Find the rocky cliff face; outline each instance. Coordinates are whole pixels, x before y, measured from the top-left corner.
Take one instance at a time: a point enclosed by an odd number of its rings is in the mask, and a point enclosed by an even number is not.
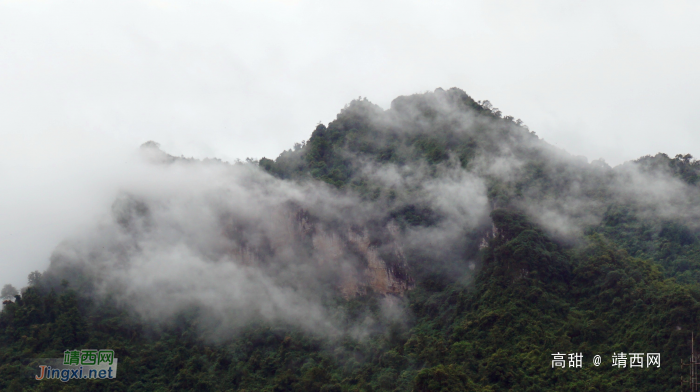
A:
[[[239,244],[231,249],[231,254],[234,259],[244,265],[257,265],[265,261],[265,255],[294,251],[300,257],[310,257],[310,262],[320,268],[333,271],[337,274],[338,290],[346,299],[372,291],[381,294],[402,295],[413,287],[414,281],[410,274],[407,260],[400,240],[400,230],[397,224],[391,221],[383,225],[375,225],[371,228],[334,225],[314,220],[305,210],[298,208],[278,215],[274,220],[274,232],[267,233],[268,238],[255,244],[240,241],[240,236],[235,242]]]
[[[301,211],[295,215],[295,222],[298,233],[297,237],[309,237],[311,243],[315,260],[320,265],[330,265],[336,267],[340,274],[340,282],[339,289],[343,296],[348,298],[365,293],[369,290],[382,294],[402,295],[413,287],[414,282],[409,273],[408,265],[400,239],[399,227],[392,221],[372,230],[367,227],[345,227],[329,229],[326,225],[311,222],[306,214]]]
[[[399,227],[393,222],[389,222],[384,228],[389,238],[389,242],[385,244],[373,245],[368,232],[366,228],[359,232],[348,230],[347,239],[349,246],[354,246],[364,258],[366,266],[363,270],[364,280],[354,286],[369,286],[376,292],[385,294],[389,293],[401,295],[412,287],[413,282],[408,273],[408,265],[399,238]],[[379,251],[382,245],[387,249],[388,255],[383,258]]]

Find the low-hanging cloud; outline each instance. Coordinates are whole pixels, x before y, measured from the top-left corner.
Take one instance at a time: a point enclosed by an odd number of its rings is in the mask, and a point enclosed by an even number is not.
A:
[[[343,316],[323,305],[333,298],[360,293],[367,287],[387,291],[387,317],[394,320],[402,289],[385,286],[389,284],[409,285],[408,281],[397,283],[392,274],[406,274],[388,269],[408,268],[419,260],[405,259],[404,252],[419,249],[443,252],[462,241],[463,232],[481,225],[488,211],[484,184],[476,176],[456,167],[441,167],[441,175],[429,177],[427,167],[405,168],[389,167],[376,171],[375,179],[411,192],[412,202],[428,206],[443,217],[435,227],[400,229],[387,214],[382,201],[370,202],[351,192],[341,192],[321,182],[308,180],[292,181],[275,178],[253,164],[176,159],[165,154],[151,144],[141,150],[140,162],[134,164],[108,214],[92,228],[63,242],[53,253],[47,278],[75,280],[75,272],[87,277],[97,298],[112,298],[150,322],[165,323],[185,309],[197,308],[203,321],[199,324],[212,336],[225,336],[252,321],[281,322],[328,336],[341,334]],[[366,336],[366,331],[357,324],[349,330],[356,337]],[[389,275],[388,281],[378,280],[376,273]]]

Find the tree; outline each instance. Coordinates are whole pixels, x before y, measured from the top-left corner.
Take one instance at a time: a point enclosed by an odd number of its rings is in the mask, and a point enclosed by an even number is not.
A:
[[[35,272],[31,272],[28,276],[28,282],[29,286],[35,286],[39,284],[39,281],[41,277],[41,273],[38,271],[33,271]]]
[[[0,292],[0,297],[4,300],[9,300],[14,298],[14,296],[19,294],[16,288],[10,284],[6,284],[2,289]]]

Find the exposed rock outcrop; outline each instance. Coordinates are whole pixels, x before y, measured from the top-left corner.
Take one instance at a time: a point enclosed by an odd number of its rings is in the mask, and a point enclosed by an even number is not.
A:
[[[232,248],[231,256],[245,266],[262,262],[266,253],[278,254],[282,252],[294,252],[298,258],[310,254],[312,261],[320,268],[333,271],[338,275],[338,290],[346,299],[371,291],[382,294],[402,295],[413,287],[414,280],[409,273],[408,263],[401,244],[399,227],[391,221],[382,226],[375,227],[371,230],[366,227],[336,227],[316,221],[303,209],[293,208],[293,210],[278,214],[274,220],[274,232],[266,233],[270,238],[263,242],[269,245],[270,249],[259,249],[247,242]],[[231,238],[236,242],[241,242],[240,238]]]

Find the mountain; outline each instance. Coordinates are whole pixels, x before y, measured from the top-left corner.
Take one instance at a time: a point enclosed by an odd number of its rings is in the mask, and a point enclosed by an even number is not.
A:
[[[116,198],[109,217],[81,236],[65,240],[54,251],[48,271],[31,273],[28,287],[4,305],[0,318],[0,390],[405,391],[680,390],[680,378],[689,372],[679,362],[688,359],[700,309],[700,187],[700,163],[688,154],[646,156],[613,168],[600,159],[590,162],[547,144],[519,120],[504,115],[487,101],[475,101],[459,88],[396,98],[386,111],[362,98],[349,103],[329,125],[318,124],[309,139],[273,158],[230,163],[170,156],[152,141],[141,146],[142,176]],[[65,349],[112,348],[119,359],[119,376],[113,380],[32,381],[21,358],[61,358]],[[582,353],[582,367],[553,368],[553,354]],[[632,367],[632,353],[660,353],[660,367]],[[625,368],[612,366],[612,356],[623,352],[630,361]],[[593,364],[594,354],[603,357],[600,367]]]

